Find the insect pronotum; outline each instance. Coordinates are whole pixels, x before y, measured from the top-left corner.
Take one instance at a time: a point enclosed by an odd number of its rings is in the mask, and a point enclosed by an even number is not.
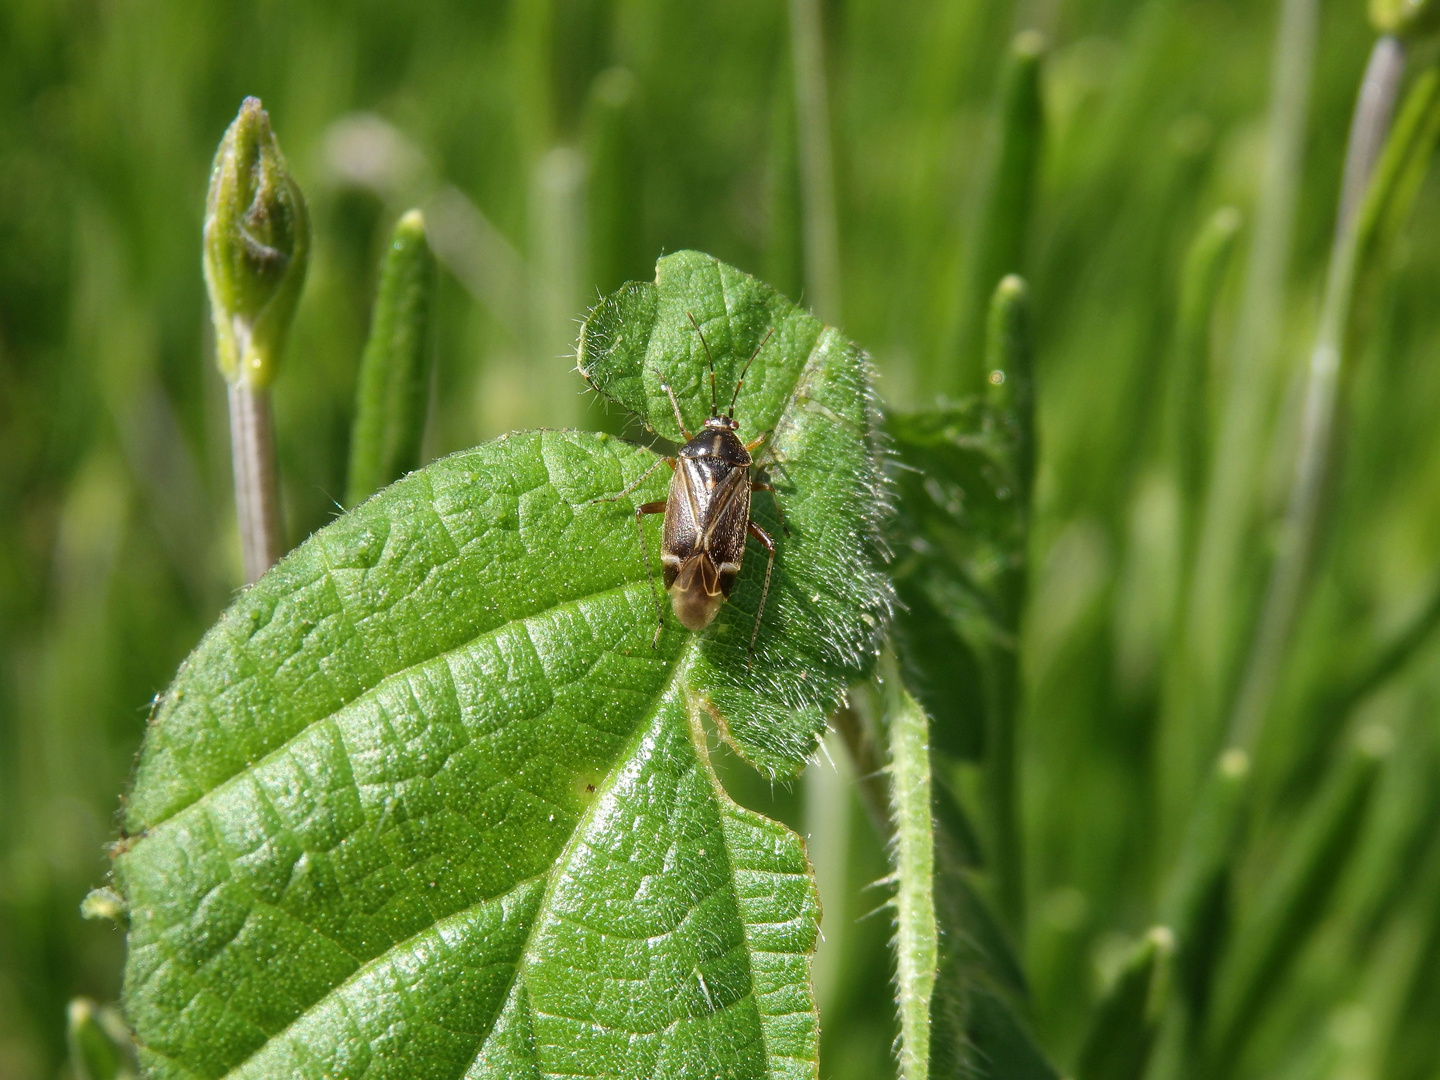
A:
[[[669,398],[678,425],[686,440],[676,458],[663,457],[622,492],[603,501],[616,501],[630,494],[662,464],[668,464],[673,472],[667,500],[638,505],[635,515],[647,573],[654,590],[653,571],[641,522],[645,515],[664,513],[661,552],[664,584],[678,622],[696,632],[708,626],[732,591],[743,562],[746,536],[753,537],[767,552],[767,569],[747,651],[747,666],[751,663],[770,585],[776,550],[773,538],[750,518],[751,491],[769,491],[784,529],[784,518],[772,485],[751,477],[752,452],[766,440],[765,432],[747,444],[740,441],[734,411],[746,373],[774,332],[768,332],[744,365],[725,416],[719,414],[713,357],[693,314],[689,316],[705,350],[711,385],[711,413],[700,432],[692,435],[686,427],[672,388],[662,380],[661,386]],[[658,642],[663,623],[663,601],[655,591],[658,623],[653,644]]]

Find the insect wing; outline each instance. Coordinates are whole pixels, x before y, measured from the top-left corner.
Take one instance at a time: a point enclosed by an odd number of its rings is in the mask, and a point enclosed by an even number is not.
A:
[[[747,471],[743,469],[733,469],[713,488],[703,521],[705,533],[702,543],[719,572],[721,592],[728,598],[743,560],[750,507],[750,483]]]
[[[682,565],[700,549],[699,509],[686,462],[682,460],[672,477],[666,504],[661,546],[661,556],[665,586],[668,590],[673,585]]]

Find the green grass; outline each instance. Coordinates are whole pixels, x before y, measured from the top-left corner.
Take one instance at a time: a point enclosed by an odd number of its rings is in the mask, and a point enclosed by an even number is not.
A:
[[[207,324],[199,236],[214,147],[246,94],[262,97],[311,208],[310,275],[274,393],[289,544],[328,523],[343,500],[360,369],[383,255],[401,212],[422,205],[442,265],[430,317],[435,376],[423,461],[523,426],[622,429],[571,370],[578,320],[596,297],[678,249],[700,248],[805,299],[805,190],[787,5],[748,0],[699,7],[652,0],[495,4],[248,5],[170,0],[80,6],[13,0],[0,7],[0,806],[0,1077],[58,1075],[71,997],[118,998],[123,935],[78,913],[87,890],[104,882],[117,814],[150,704],[241,584],[222,385]],[[1373,37],[1360,2],[1321,4],[1294,185],[1263,186],[1277,4],[1229,0],[1079,0],[1067,5],[822,3],[843,332],[873,354],[885,402],[907,411],[928,405],[933,388],[974,382],[978,272],[997,156],[997,107],[1014,30],[1042,31],[1044,144],[1016,269],[1030,284],[1039,452],[1021,638],[1016,760],[1023,948],[1028,1027],[1063,1072],[1072,1073],[1114,979],[1133,974],[1147,930],[1166,917],[1185,837],[1223,744],[1271,567],[1294,461],[1302,375],[1318,331],[1350,112]],[[1219,908],[1183,896],[1185,920],[1230,929],[1208,958],[1210,1019],[1186,1025],[1174,1005],[1157,1037],[1153,1075],[1281,1076],[1427,1080],[1440,1070],[1440,844],[1440,660],[1427,637],[1440,577],[1440,357],[1440,186],[1429,176],[1393,245],[1340,395],[1336,466],[1303,590],[1253,753],[1240,822],[1206,835],[1220,849],[1239,844],[1220,872],[1187,863]],[[859,803],[851,800],[847,905],[822,1016],[822,1076],[871,1077],[893,1067],[888,913],[857,919],[886,896],[860,887],[886,874],[886,856]],[[772,787],[721,754],[715,766],[739,798],[807,832],[799,788]],[[1222,206],[1244,223],[1214,281],[1186,286],[1187,254]],[[1206,524],[1234,547],[1228,569],[1193,596],[1180,568],[1202,558]],[[1273,245],[1275,213],[1294,221],[1273,253],[1273,290],[1253,300],[1256,235]],[[1233,387],[1257,387],[1239,443],[1218,445]],[[985,804],[980,767],[961,759],[947,776],[970,809]],[[368,133],[370,181],[360,185],[342,131]],[[1176,944],[1176,996],[1194,998],[1194,949]],[[1215,497],[1214,462],[1240,462],[1233,496]],[[390,126],[336,127],[363,111]],[[966,879],[990,891],[994,859]],[[1193,311],[1195,291],[1214,298],[1209,320]]]

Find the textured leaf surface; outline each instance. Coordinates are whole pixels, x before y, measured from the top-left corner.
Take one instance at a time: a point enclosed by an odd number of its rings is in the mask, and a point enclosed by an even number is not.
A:
[[[675,327],[675,312],[702,311],[719,368],[734,370],[744,331],[769,319],[814,330],[778,338],[741,395],[742,433],[770,425],[788,471],[783,494],[790,520],[752,672],[744,656],[765,562],[753,545],[733,601],[703,636],[688,634],[670,617],[653,649],[654,609],[629,502],[597,502],[641,476],[655,455],[604,435],[534,431],[497,440],[415,472],[321,531],[240,597],[192,655],[156,707],[129,802],[116,873],[131,915],[124,1001],[147,1068],[156,1077],[814,1076],[817,1032],[807,972],[820,914],[800,839],[729,801],[709,768],[702,717],[706,711],[761,765],[792,771],[803,763],[825,714],[872,654],[887,600],[874,562],[876,477],[865,371],[859,352],[750,279],[699,255],[661,261],[655,319],[637,321],[613,300],[596,310],[614,339],[641,343],[645,362],[693,392],[693,353]],[[588,370],[641,382],[632,354],[614,346]],[[661,468],[632,494],[635,501],[661,498],[669,473]],[[705,270],[678,278],[666,276],[679,261]]]

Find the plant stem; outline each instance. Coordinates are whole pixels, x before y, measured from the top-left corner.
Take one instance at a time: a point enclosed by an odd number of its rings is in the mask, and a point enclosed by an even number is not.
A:
[[[278,483],[270,391],[252,387],[243,380],[229,384],[228,391],[235,495],[245,577],[247,583],[253,583],[282,556],[284,531]]]
[[[1264,167],[1230,367],[1230,385],[1218,435],[1197,550],[1187,630],[1189,660],[1195,684],[1186,691],[1185,700],[1199,699],[1187,727],[1197,732],[1194,756],[1178,779],[1186,792],[1213,751],[1210,727],[1221,713],[1217,700],[1234,660],[1236,587],[1245,543],[1253,521],[1267,415],[1273,402],[1277,369],[1276,356],[1298,195],[1315,48],[1318,0],[1282,0],[1273,64]]]
[[[840,320],[840,283],[839,248],[822,19],[819,0],[791,0],[790,10],[802,189],[805,245],[805,280],[810,308],[825,323],[837,326]]]
[[[1339,213],[1336,224],[1336,244],[1359,208],[1371,176],[1385,143],[1406,64],[1405,46],[1393,35],[1381,35],[1374,45],[1362,81],[1351,125],[1344,169]]]
[[[1320,526],[1321,510],[1332,470],[1336,406],[1359,274],[1369,238],[1361,236],[1359,209],[1389,131],[1395,95],[1404,62],[1404,51],[1394,39],[1381,38],[1376,44],[1359,95],[1348,144],[1344,186],[1317,339],[1310,358],[1297,458],[1286,510],[1280,551],[1271,573],[1229,730],[1230,745],[1252,748],[1267,713],[1307,583]],[[1396,186],[1392,175],[1377,196],[1386,199]]]
[[[904,688],[892,652],[882,659],[884,705],[890,742],[890,801],[895,833],[892,855],[896,884],[896,926],[897,1000],[901,1029],[898,1054],[901,1080],[925,1080],[928,1074],[932,1003],[938,960],[938,941],[934,897],[934,836],[931,803],[931,769],[928,742],[928,721],[923,710]]]

